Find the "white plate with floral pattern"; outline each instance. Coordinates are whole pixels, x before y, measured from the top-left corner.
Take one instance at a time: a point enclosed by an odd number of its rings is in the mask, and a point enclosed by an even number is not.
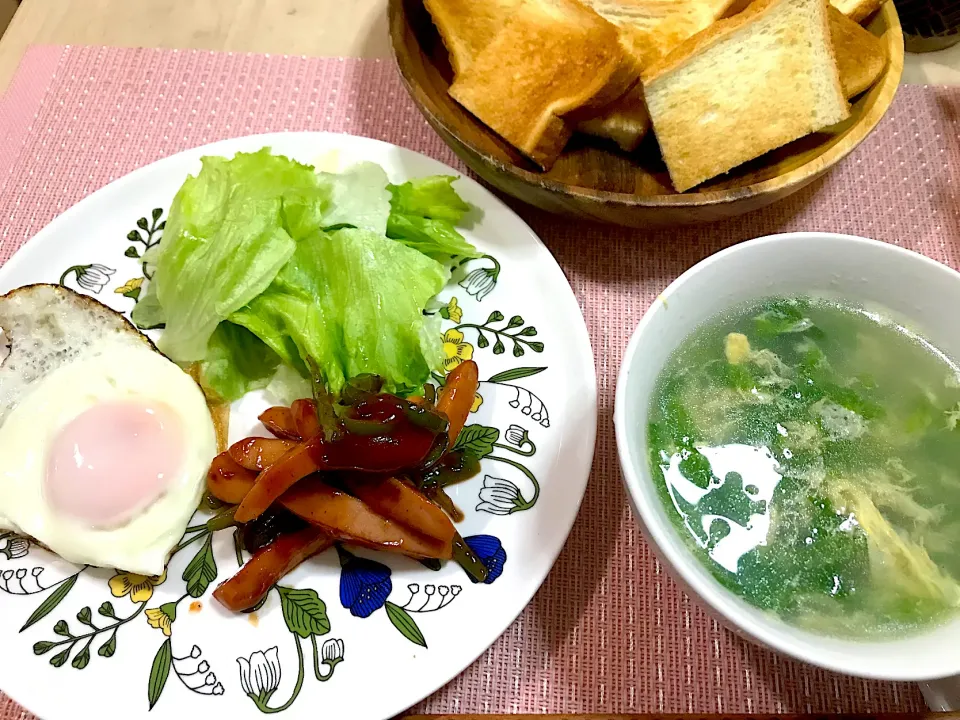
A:
[[[217,717],[252,718],[280,711],[292,718],[322,716],[377,720],[394,716],[445,684],[489,647],[525,607],[550,570],[578,512],[592,460],[596,426],[596,379],[589,339],[577,301],[552,256],[526,224],[491,193],[467,177],[455,184],[462,197],[477,208],[465,237],[486,254],[464,266],[440,296],[446,372],[469,357],[480,365],[482,398],[464,430],[482,462],[482,473],[452,489],[451,497],[467,516],[457,529],[491,570],[487,583],[474,585],[454,562],[435,571],[402,557],[358,550],[329,551],[305,563],[270,592],[266,603],[254,614],[230,615],[210,596],[215,586],[235,573],[239,560],[230,529],[210,535],[198,513],[163,576],[154,578],[70,565],[19,536],[0,536],[0,688],[45,720]],[[162,240],[165,211],[186,176],[198,172],[201,155],[227,155],[267,147],[308,164],[337,153],[342,167],[365,159],[381,164],[393,183],[432,174],[458,174],[449,167],[412,151],[365,138],[323,133],[285,133],[227,140],[172,156],[143,168],[92,194],[37,234],[0,271],[0,291],[35,282],[61,282],[129,315],[141,291],[143,251]],[[248,435],[267,400],[255,393],[233,404],[230,441]]]

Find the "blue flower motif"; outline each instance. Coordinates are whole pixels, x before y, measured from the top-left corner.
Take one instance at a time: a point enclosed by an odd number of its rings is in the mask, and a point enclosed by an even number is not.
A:
[[[355,556],[351,553],[338,545],[337,549],[341,565],[340,588],[340,600],[343,607],[350,610],[353,616],[364,618],[368,617],[375,611],[383,607],[392,590],[391,571],[389,567],[378,562]]]
[[[464,539],[467,544],[483,563],[487,567],[488,575],[484,583],[491,584],[501,575],[507,559],[507,554],[498,538],[491,535],[474,535]]]

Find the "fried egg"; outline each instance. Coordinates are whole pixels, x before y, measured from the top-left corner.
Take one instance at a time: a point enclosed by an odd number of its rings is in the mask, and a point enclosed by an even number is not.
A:
[[[120,315],[96,301],[59,286],[32,284],[0,297],[0,323],[10,348],[0,370],[0,527],[28,535],[70,562],[115,568],[146,575],[159,575],[198,505],[209,464],[217,449],[214,425],[203,394],[193,379],[154,348],[150,341]]]

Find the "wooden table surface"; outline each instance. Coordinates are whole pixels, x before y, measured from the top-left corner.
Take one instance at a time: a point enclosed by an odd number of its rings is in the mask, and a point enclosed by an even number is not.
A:
[[[32,44],[77,44],[205,49],[332,56],[386,57],[390,55],[385,15],[386,0],[24,0],[0,42],[0,93],[6,88],[26,48]],[[960,45],[948,50],[919,56],[908,56],[904,74],[905,82],[950,83],[960,85]]]
[[[189,48],[321,56],[386,57],[390,54],[385,12],[386,0],[24,0],[0,42],[0,93],[6,88],[26,48],[32,44],[79,44],[136,47]]]

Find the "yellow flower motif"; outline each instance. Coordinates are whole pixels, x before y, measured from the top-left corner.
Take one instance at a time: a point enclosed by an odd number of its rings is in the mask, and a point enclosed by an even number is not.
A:
[[[124,294],[140,288],[143,282],[143,277],[139,278],[134,278],[129,280],[121,286],[114,290],[116,294]]]
[[[458,305],[457,297],[452,297],[447,305],[447,312],[449,319],[456,323],[460,323],[462,316],[462,309]]]
[[[478,393],[477,393],[470,411],[471,413],[475,413],[480,408],[483,403],[483,397]]]
[[[169,637],[171,634],[171,618],[159,608],[146,609],[147,622],[150,626],[161,630],[165,636]]]
[[[443,336],[443,348],[445,356],[443,363],[445,373],[449,373],[464,361],[472,359],[474,349],[471,344],[464,342],[464,333],[452,328],[446,331]]]
[[[132,602],[137,603],[147,602],[152,596],[154,588],[164,582],[166,578],[166,570],[159,576],[148,576],[132,573],[118,573],[109,580],[109,587],[114,597],[123,597],[129,595]]]

